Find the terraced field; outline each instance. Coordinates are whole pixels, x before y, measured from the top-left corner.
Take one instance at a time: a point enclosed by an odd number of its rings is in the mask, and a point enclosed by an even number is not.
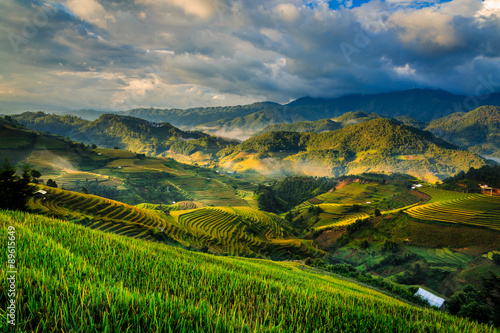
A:
[[[500,198],[496,197],[479,194],[468,194],[427,188],[422,190],[432,197],[429,203],[412,207],[406,211],[411,216],[418,219],[451,223],[457,223],[473,225],[485,227],[496,230],[500,230]]]
[[[432,203],[440,201],[455,199],[459,199],[468,198],[471,194],[458,192],[444,190],[435,188],[427,187],[423,187],[418,190],[421,192],[428,194],[431,198],[428,202],[428,203]]]
[[[455,270],[458,268],[464,267],[473,259],[467,255],[458,252],[454,252],[448,248],[441,248],[443,249],[435,248],[426,248],[410,246],[405,247],[411,251],[421,256],[427,260],[431,264],[439,268],[447,270]]]
[[[267,256],[274,258],[292,258],[296,256],[313,256],[322,253],[311,245],[292,236],[287,227],[285,221],[276,215],[259,211],[246,207],[233,208],[219,207],[200,208],[201,204],[189,201],[172,205],[161,205],[144,204],[132,206],[100,197],[43,186],[38,187],[48,192],[44,198],[33,198],[29,203],[31,209],[38,213],[73,221],[91,228],[127,236],[149,240],[170,240],[186,245],[209,249],[214,252],[236,255]]]
[[[78,223],[92,228],[138,238],[149,239],[153,238],[150,231],[159,228],[166,228],[167,222],[154,212],[100,197],[92,195],[84,195],[80,193],[68,191],[60,189],[43,186],[38,187],[48,192],[44,198],[32,198],[28,204],[33,211],[51,216],[72,220]]]
[[[169,213],[176,223],[194,237],[192,241],[219,251],[228,253],[232,255],[255,255],[260,254],[277,259],[294,255],[315,255],[322,252],[293,236],[287,231],[285,221],[275,214],[262,212],[246,207],[229,208],[225,207],[208,207],[198,209],[173,211]]]
[[[417,192],[411,189],[410,191],[403,193],[398,194],[384,200],[377,205],[378,208],[384,211],[397,209],[413,205],[417,203],[422,201],[423,199],[414,194]]]
[[[200,208],[204,206],[200,203],[192,201],[183,201],[170,205],[162,205],[158,204],[142,203],[135,206],[142,209],[160,210],[165,211],[189,210],[190,209]]]
[[[336,220],[326,220],[322,221],[314,226],[315,231],[316,230],[320,230],[333,227],[334,226],[343,226],[348,225],[353,223],[357,220],[368,218],[370,217],[370,215],[366,213],[362,212],[356,212],[358,213],[353,213],[347,214],[341,217]]]

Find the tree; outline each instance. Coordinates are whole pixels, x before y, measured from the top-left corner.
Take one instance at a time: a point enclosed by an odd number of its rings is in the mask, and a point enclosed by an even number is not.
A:
[[[57,188],[58,186],[55,180],[49,179],[48,179],[46,184],[47,186]]]
[[[27,210],[27,203],[29,199],[33,194],[35,188],[30,183],[32,180],[30,167],[26,164],[23,168],[22,177],[16,176],[17,167],[11,165],[7,157],[0,166],[0,209],[19,210]]]
[[[31,172],[32,181],[33,183],[38,184],[39,182],[39,178],[41,177],[41,173],[37,170],[33,169],[31,169],[30,174]]]

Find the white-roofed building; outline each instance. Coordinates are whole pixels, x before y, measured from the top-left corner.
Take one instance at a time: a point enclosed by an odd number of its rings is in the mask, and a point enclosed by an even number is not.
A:
[[[415,295],[415,296],[419,296],[428,302],[431,306],[435,306],[439,308],[441,310],[445,310],[445,299],[435,295],[421,288],[419,288]]]

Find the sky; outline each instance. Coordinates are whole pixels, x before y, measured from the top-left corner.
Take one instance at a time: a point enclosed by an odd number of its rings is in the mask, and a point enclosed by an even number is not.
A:
[[[353,93],[377,93],[419,88],[440,89],[469,96],[500,91],[500,0],[343,0],[335,1],[313,0],[266,1],[234,0],[0,0],[0,111],[61,108],[107,110],[125,110],[140,107],[177,108],[247,104],[260,101],[288,102],[304,96],[330,98]]]

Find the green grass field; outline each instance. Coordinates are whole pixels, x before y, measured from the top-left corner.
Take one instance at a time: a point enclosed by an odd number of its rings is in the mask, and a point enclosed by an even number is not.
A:
[[[0,216],[2,230],[0,242],[7,244],[7,226],[15,227],[17,280],[16,289],[16,330],[37,332],[317,332],[497,332],[494,328],[430,309],[419,308],[360,285],[333,277],[300,270],[298,263],[280,263],[263,260],[214,256],[90,229],[64,221],[47,218],[38,215],[1,211]],[[0,294],[3,305],[7,298],[6,288]],[[0,260],[6,262],[7,251],[1,251]],[[6,271],[2,269],[1,279],[7,279]],[[1,321],[2,330],[6,329],[6,320]],[[2,306],[2,318],[6,312]]]
[[[424,220],[447,222],[448,223],[456,223],[467,224],[484,227],[496,230],[500,230],[500,197],[491,196],[479,194],[471,194],[454,192],[428,188],[423,188],[422,191],[430,195],[431,199],[428,204],[418,205],[407,210],[408,214],[413,217]]]
[[[450,268],[455,270],[458,268],[462,268],[466,266],[473,258],[462,253],[455,252],[447,248],[424,248],[412,246],[406,246],[406,249],[423,257],[430,263],[441,268]]]

